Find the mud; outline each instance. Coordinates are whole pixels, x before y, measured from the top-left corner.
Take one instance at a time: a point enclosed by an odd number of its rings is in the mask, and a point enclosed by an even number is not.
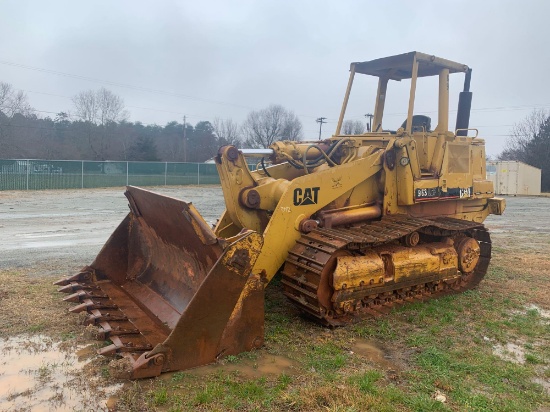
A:
[[[493,345],[493,354],[503,360],[522,365],[526,363],[526,355],[527,351],[525,346],[525,342],[509,342],[503,345],[499,343]],[[521,310],[514,310],[510,312],[513,315],[524,315],[530,311],[536,311],[543,322],[549,322],[550,318],[550,311],[542,309],[537,305],[533,304],[528,304]],[[541,382],[535,382],[544,386],[547,391],[550,383],[546,382],[546,387],[542,382],[545,380],[540,379]],[[540,340],[535,343],[531,343],[537,346],[544,345]],[[489,341],[491,339],[484,338]]]
[[[0,363],[0,411],[18,410],[27,411],[45,411],[49,410],[62,411],[88,410],[101,411],[107,411],[107,397],[121,388],[120,384],[104,387],[98,382],[92,383],[83,379],[81,372],[94,352],[91,348],[87,347],[70,348],[66,351],[62,344],[42,335],[19,336],[0,341],[0,352],[2,356]]]
[[[254,359],[245,359],[241,360],[237,363],[232,363],[227,359],[220,363],[198,367],[184,372],[199,377],[219,373],[230,373],[235,372],[244,377],[253,378],[257,378],[268,375],[278,375],[282,374],[291,375],[295,373],[296,366],[295,362],[288,358],[283,356],[261,353]],[[167,374],[166,378],[169,378],[171,374]]]
[[[351,351],[352,353],[363,357],[381,369],[392,370],[396,370],[401,369],[390,353],[383,350],[377,342],[368,340],[358,339],[351,347]]]

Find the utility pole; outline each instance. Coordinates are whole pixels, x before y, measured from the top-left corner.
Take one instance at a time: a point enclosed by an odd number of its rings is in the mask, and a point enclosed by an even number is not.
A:
[[[184,158],[184,162],[188,161],[187,160],[187,148],[186,129],[186,115],[184,115],[183,120],[183,142]]]
[[[316,119],[316,122],[319,123],[319,140],[321,140],[322,126],[324,123],[328,123],[326,121],[327,118],[325,117],[321,117]]]
[[[368,131],[369,133],[372,129],[372,120],[374,116],[373,114],[367,113],[369,114],[365,114],[365,118],[366,116],[369,120],[369,122],[367,126],[368,126]]]

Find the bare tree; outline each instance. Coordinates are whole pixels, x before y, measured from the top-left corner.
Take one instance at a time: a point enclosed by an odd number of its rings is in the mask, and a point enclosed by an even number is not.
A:
[[[8,156],[9,154],[25,152],[25,143],[20,138],[21,126],[13,123],[25,121],[27,117],[31,116],[33,111],[24,92],[15,90],[12,85],[8,83],[0,82],[0,153],[4,156]],[[16,126],[20,126],[18,129]]]
[[[537,135],[547,120],[550,116],[550,111],[543,109],[535,109],[524,119],[520,122],[514,125],[510,135],[506,142],[504,151],[498,156],[502,160],[516,160],[526,162],[526,158],[529,153],[529,147],[535,135]]]
[[[366,127],[364,123],[360,121],[356,120],[345,120],[342,125],[342,134],[347,135],[357,135],[365,133]]]
[[[530,165],[541,169],[541,187],[542,191],[550,191],[550,111],[539,109],[529,114],[523,121],[515,125],[513,129],[511,135],[507,141],[505,149],[498,157],[502,160],[514,160],[523,162]]]
[[[225,119],[215,118],[211,124],[214,132],[218,140],[218,145],[221,146],[228,145],[232,145],[238,147],[241,145],[241,141],[238,124],[231,119]]]
[[[124,108],[124,100],[105,88],[94,91],[90,90],[81,92],[72,98],[76,111],[76,115],[86,121],[101,125],[105,125],[111,122],[116,122],[128,119],[129,114]]]
[[[286,110],[283,106],[272,104],[265,109],[257,111],[250,112],[241,129],[245,139],[245,145],[249,147],[260,148],[268,148],[275,140],[300,140],[302,136],[302,125],[300,121],[292,111]]]
[[[97,113],[98,112],[97,105],[96,96],[95,91],[89,90],[81,92],[72,98],[73,103],[76,111],[75,115],[85,121],[92,123],[96,123]]]
[[[22,91],[15,91],[12,85],[8,83],[0,82],[0,111],[4,113],[8,118],[12,118],[16,114],[21,114],[25,116],[30,115],[33,111],[28,101],[26,94]]]
[[[112,150],[113,146],[111,133],[113,129],[113,124],[128,119],[128,113],[124,108],[124,100],[105,88],[94,91],[92,90],[81,92],[72,98],[76,111],[76,115],[88,123],[87,131],[88,135],[88,142],[91,150],[97,160],[106,160],[107,155],[113,156]],[[127,148],[122,147],[121,150],[126,153]]]

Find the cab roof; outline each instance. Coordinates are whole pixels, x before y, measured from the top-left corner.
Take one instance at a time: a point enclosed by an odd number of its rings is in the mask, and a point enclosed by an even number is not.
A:
[[[449,69],[449,73],[467,72],[469,68],[466,65],[423,53],[414,51],[412,52],[387,57],[364,62],[357,62],[351,63],[351,67],[355,66],[355,72],[399,81],[403,79],[410,79],[412,75],[413,62],[415,57],[418,62],[418,77],[422,77],[438,75],[442,69]]]

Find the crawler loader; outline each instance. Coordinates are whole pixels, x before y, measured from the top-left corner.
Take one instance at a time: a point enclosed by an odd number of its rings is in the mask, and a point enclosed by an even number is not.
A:
[[[213,229],[190,203],[131,186],[126,190],[130,211],[109,239],[93,262],[75,275],[57,282],[63,292],[72,293],[65,299],[78,303],[70,311],[87,313],[83,323],[90,325],[97,337],[111,342],[98,353],[119,358],[111,364],[117,376],[132,378],[152,377],[166,371],[183,370],[210,363],[220,358],[261,347],[264,341],[264,288],[279,271],[284,294],[300,312],[319,323],[333,328],[384,311],[393,305],[458,292],[476,286],[485,275],[491,256],[491,237],[482,223],[489,214],[503,214],[506,201],[495,197],[492,182],[486,179],[485,149],[476,129],[469,129],[471,69],[466,65],[418,52],[413,52],[350,65],[350,76],[335,134],[323,141],[277,141],[267,149],[239,149],[233,146],[220,147],[215,159],[226,207]],[[341,130],[354,78],[359,73],[379,78],[371,129],[362,135],[342,135]],[[401,127],[390,131],[382,121],[389,82],[410,80],[409,112]],[[438,76],[439,92],[437,125],[432,129],[429,117],[413,114],[417,79],[428,76]],[[460,95],[455,131],[449,131],[449,74],[464,74],[464,90]],[[250,156],[257,158],[258,168],[251,172],[246,159]]]

